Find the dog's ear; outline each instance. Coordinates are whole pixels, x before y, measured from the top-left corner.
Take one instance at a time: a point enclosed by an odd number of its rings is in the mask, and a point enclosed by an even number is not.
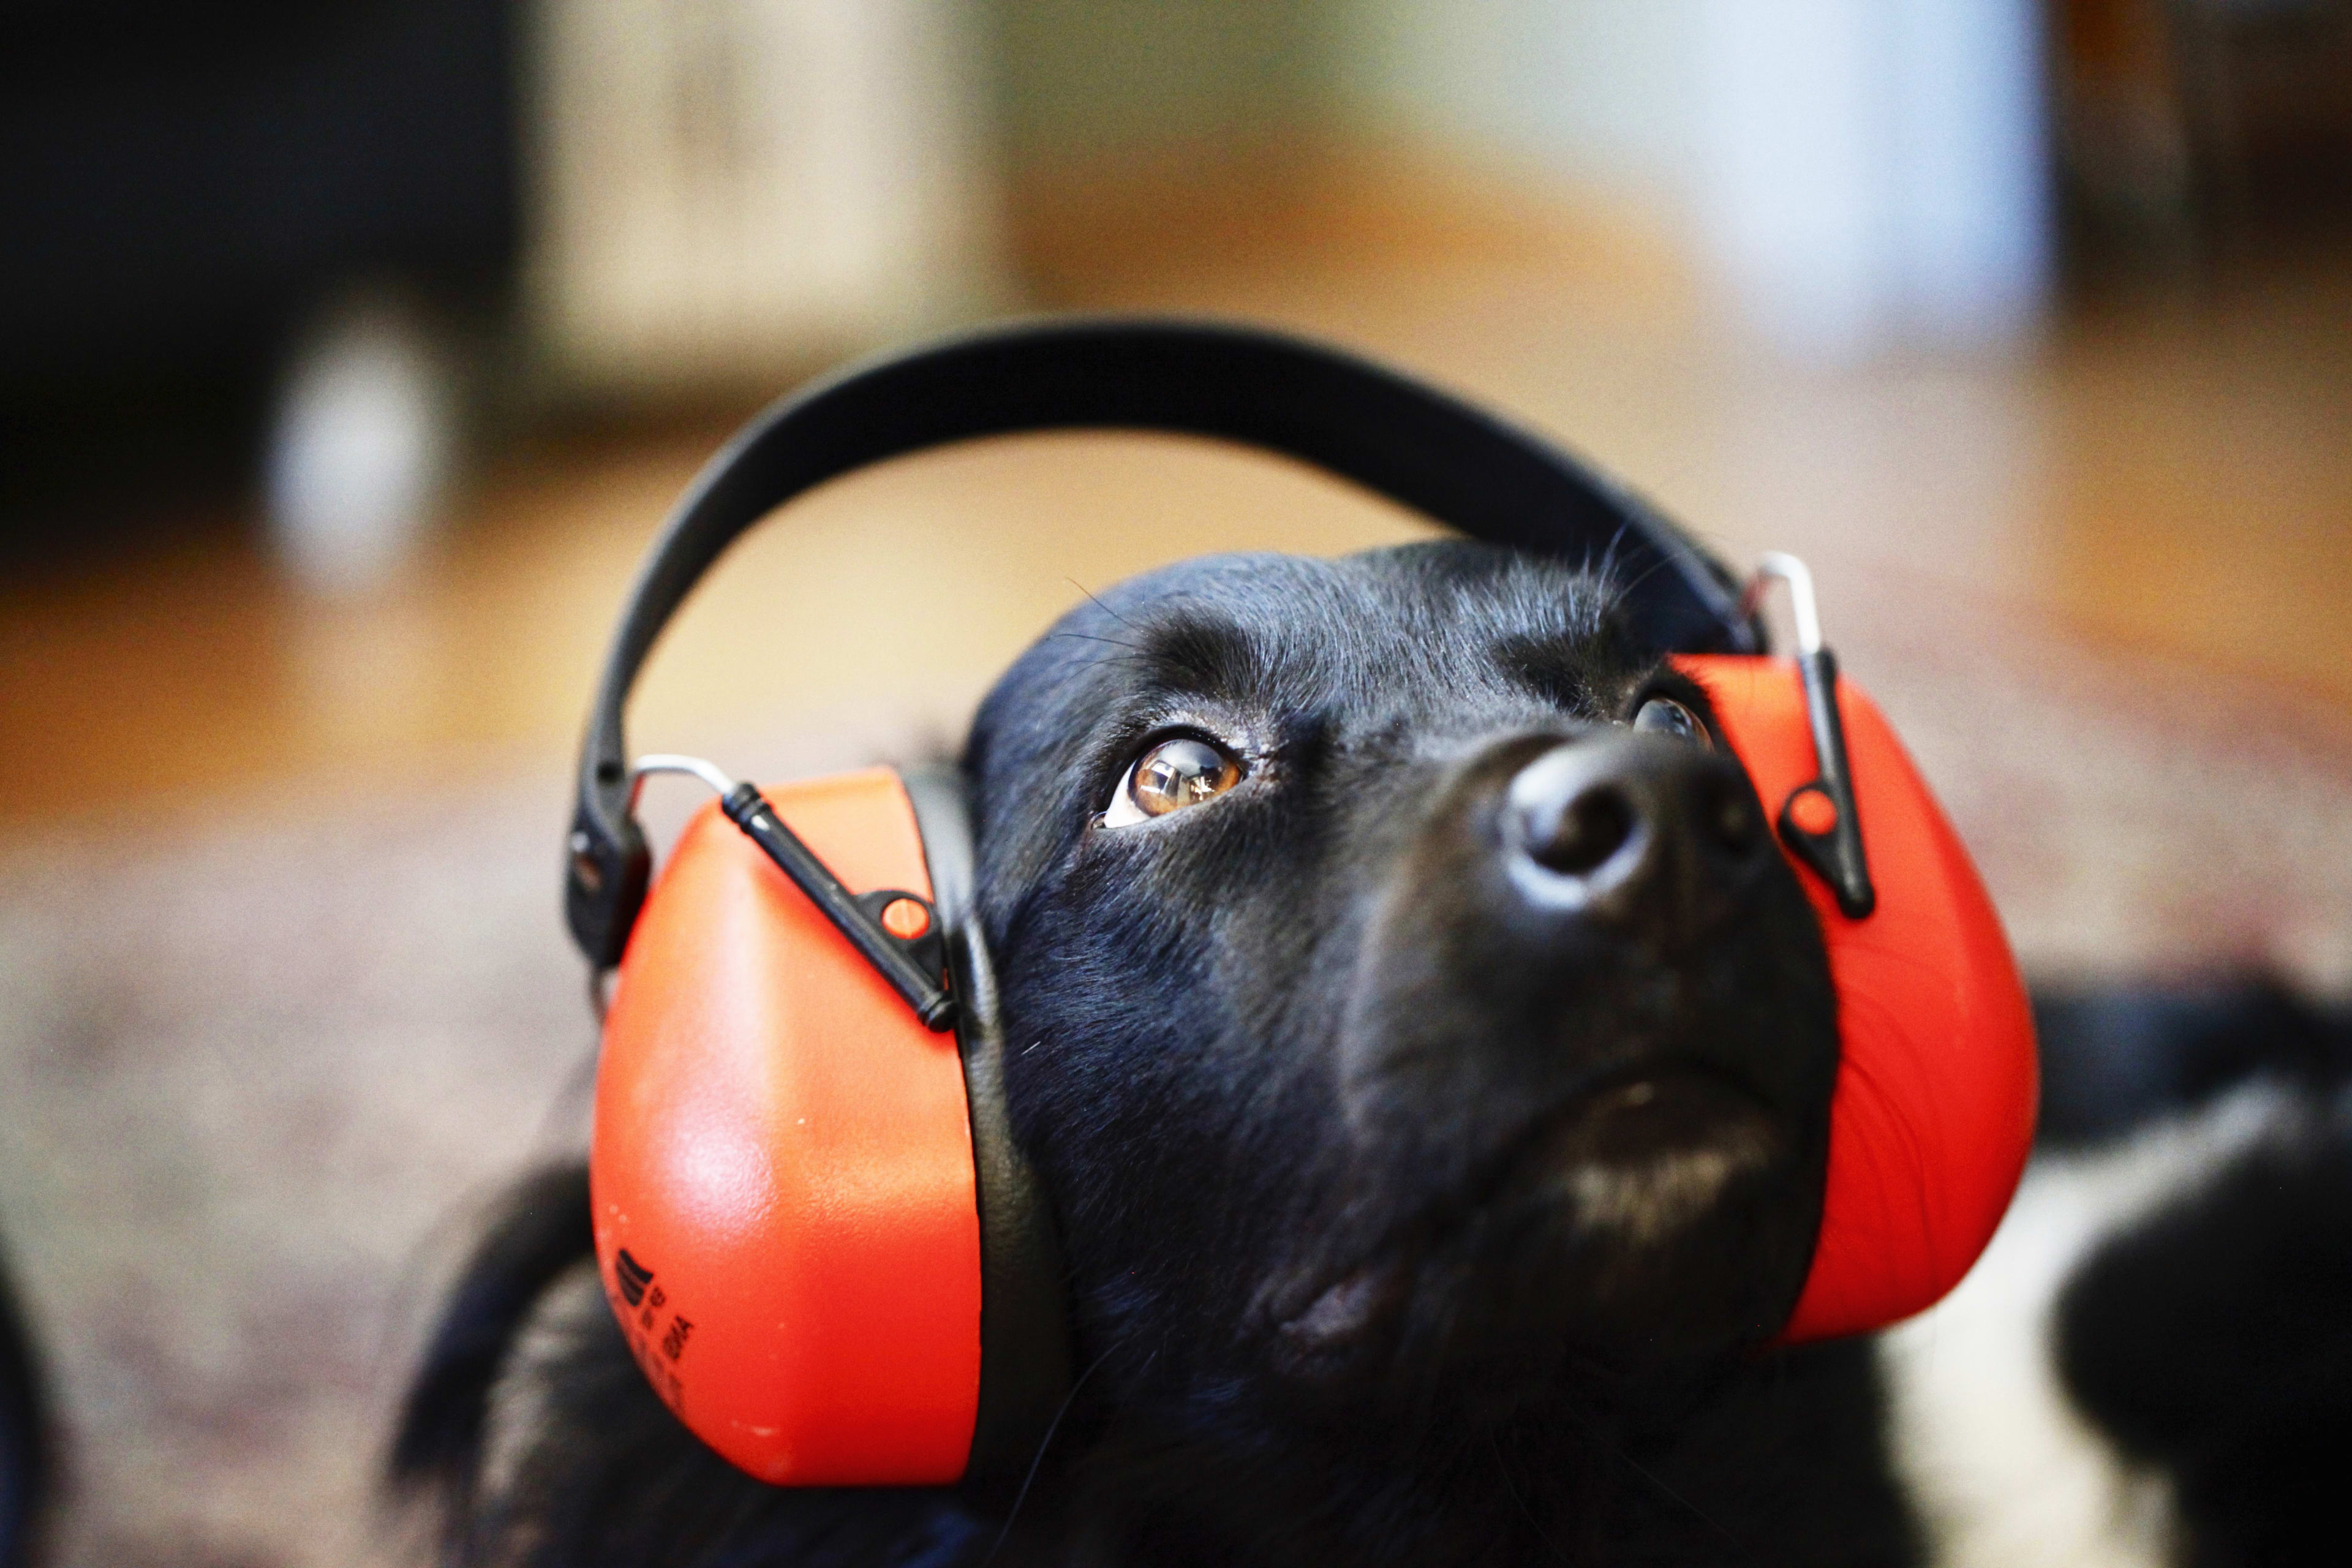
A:
[[[567,1163],[536,1172],[511,1188],[451,1291],[421,1366],[404,1398],[387,1464],[387,1479],[397,1495],[426,1499],[438,1508],[451,1537],[464,1533],[472,1514],[491,1395],[525,1324],[545,1292],[565,1271],[593,1258],[588,1172],[585,1163]]]

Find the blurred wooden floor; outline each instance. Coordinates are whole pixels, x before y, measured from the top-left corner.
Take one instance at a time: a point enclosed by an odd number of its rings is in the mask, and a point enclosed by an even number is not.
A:
[[[1913,357],[1846,372],[1787,367],[1719,321],[1664,245],[1631,224],[1515,205],[1507,194],[1429,174],[1320,182],[1315,198],[1203,186],[1118,206],[1061,192],[1027,202],[1028,268],[1050,305],[1208,310],[1286,323],[1357,344],[1468,391],[1570,442],[1742,558],[1769,546],[1809,552],[1828,590],[1875,591],[1892,571],[1916,594],[1963,588],[2125,653],[2189,662],[2352,709],[2352,273],[2308,268],[2242,278],[2199,296],[2118,301],[2060,322],[2038,350],[1996,363]],[[15,577],[0,589],[0,821],[58,824],[493,769],[562,753],[575,736],[599,650],[636,557],[724,423],[544,443],[488,463],[418,569],[398,588],[362,602],[306,601],[280,583],[246,530]],[[664,646],[644,686],[634,732],[650,745],[897,711],[948,737],[994,672],[1077,595],[1155,563],[1219,548],[1339,551],[1412,536],[1420,523],[1306,471],[1179,441],[1096,436],[1019,438],[907,460],[834,485],[745,544]]]

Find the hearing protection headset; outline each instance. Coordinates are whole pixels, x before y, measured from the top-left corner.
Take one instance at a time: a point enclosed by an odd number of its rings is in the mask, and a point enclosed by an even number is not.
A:
[[[1934,1303],[1973,1263],[2010,1200],[2030,1143],[2037,1086],[2030,1018],[2011,953],[1972,863],[1885,720],[1822,647],[1809,580],[1788,557],[1765,563],[1791,585],[1801,645],[1793,660],[1766,658],[1752,594],[1666,520],[1546,443],[1422,385],[1329,349],[1236,327],[1127,320],[990,330],[855,368],[779,403],[732,440],[697,479],[641,572],[605,664],[583,746],[566,879],[569,925],[596,974],[619,967],[605,1020],[591,1152],[596,1255],[605,1289],[640,1366],[677,1415],[719,1453],[757,1478],[792,1485],[936,1485],[1015,1476],[1038,1448],[1070,1384],[1063,1279],[1048,1207],[1007,1128],[990,952],[971,914],[971,837],[954,774],[880,769],[761,790],[688,757],[628,758],[622,710],[641,663],[672,613],[729,543],[780,504],[827,479],[891,457],[980,436],[1056,428],[1129,428],[1220,437],[1307,461],[1481,540],[1621,568],[1630,629],[1704,686],[1817,910],[1840,1003],[1841,1037],[1822,1218],[1808,1279],[1781,1338],[1793,1342],[1873,1330]],[[657,882],[632,805],[644,774],[694,772],[720,795],[686,827]]]

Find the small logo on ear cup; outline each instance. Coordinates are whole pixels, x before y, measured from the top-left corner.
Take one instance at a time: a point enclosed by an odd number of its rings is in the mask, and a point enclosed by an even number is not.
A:
[[[642,1301],[646,1289],[654,1279],[654,1272],[636,1261],[625,1247],[616,1254],[614,1272],[618,1288],[629,1306],[635,1309]]]

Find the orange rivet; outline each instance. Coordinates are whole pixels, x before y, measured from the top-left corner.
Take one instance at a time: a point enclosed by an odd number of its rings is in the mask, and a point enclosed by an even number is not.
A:
[[[884,908],[880,917],[882,924],[894,935],[903,940],[912,940],[921,937],[929,928],[929,917],[925,906],[914,900],[902,898],[892,901]]]
[[[1809,789],[1795,795],[1788,805],[1789,818],[1801,832],[1817,837],[1828,835],[1835,829],[1838,818],[1835,804],[1826,793],[1815,789]]]

